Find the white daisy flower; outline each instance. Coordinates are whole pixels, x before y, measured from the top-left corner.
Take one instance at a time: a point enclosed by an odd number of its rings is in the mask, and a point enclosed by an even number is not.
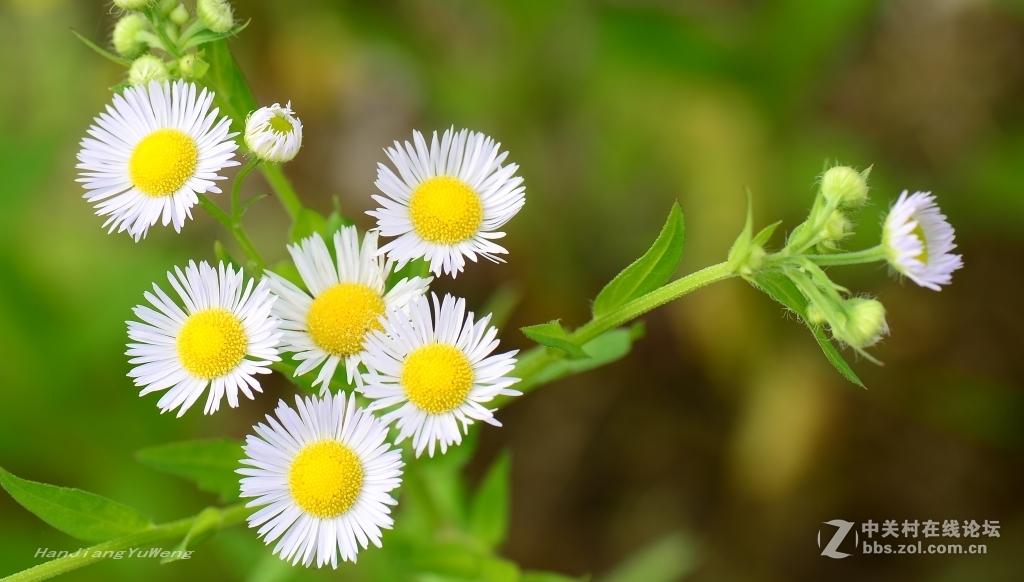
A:
[[[384,150],[398,171],[398,176],[384,164],[379,164],[376,185],[386,196],[372,196],[383,207],[366,213],[376,218],[382,236],[397,237],[380,249],[401,266],[411,260],[422,257],[429,262],[431,271],[438,276],[443,272],[456,276],[464,268],[466,257],[476,262],[476,254],[493,261],[500,261],[495,255],[508,253],[505,249],[491,241],[504,237],[504,232],[495,232],[513,217],[525,204],[523,180],[516,175],[518,164],[502,165],[508,154],[499,152],[500,144],[482,134],[465,130],[455,133],[453,128],[445,132],[439,143],[436,131],[429,147],[419,131],[413,131],[415,145],[406,142],[404,148],[396,140],[395,147]]]
[[[962,256],[950,252],[957,247],[954,243],[955,233],[935,202],[935,197],[929,193],[917,192],[909,196],[905,189],[889,212],[884,225],[882,243],[890,264],[895,270],[911,279],[920,286],[939,291],[941,285],[950,284],[952,272],[963,266]]]
[[[446,453],[448,445],[461,444],[462,434],[476,419],[500,427],[491,410],[481,405],[499,395],[518,396],[521,392],[507,388],[520,380],[506,376],[515,368],[517,350],[490,356],[499,343],[495,338],[499,330],[489,325],[490,314],[475,323],[473,312],[466,313],[465,300],[446,295],[440,304],[433,293],[433,319],[431,315],[431,303],[425,296],[410,302],[409,313],[390,310],[382,331],[375,331],[368,339],[364,361],[369,371],[360,390],[367,397],[374,400],[368,409],[379,410],[401,405],[381,418],[388,423],[396,419],[400,433],[397,443],[411,436],[417,457],[427,448],[432,457],[436,443],[440,443],[441,452]]]
[[[369,542],[381,548],[381,528],[390,529],[393,523],[389,506],[397,503],[388,493],[400,485],[403,465],[400,452],[387,442],[388,426],[366,410],[356,407],[356,399],[341,393],[335,397],[328,393],[321,399],[296,397],[296,410],[281,400],[276,411],[277,419],[267,416],[268,424],[256,425],[244,448],[247,458],[240,463],[250,466],[236,471],[245,476],[240,480],[241,498],[256,497],[247,507],[264,506],[248,518],[249,526],[256,529],[267,545],[280,538],[273,551],[283,559],[310,566],[315,558],[318,568],[328,563],[337,568],[339,552],[343,560],[356,561],[360,546],[365,549]]]
[[[172,84],[155,82],[147,85],[127,88],[96,118],[82,142],[78,156],[81,182],[86,190],[85,199],[94,203],[98,215],[108,217],[104,225],[110,231],[127,231],[136,241],[145,236],[149,228],[162,218],[162,225],[172,224],[179,232],[198,200],[197,193],[220,192],[214,181],[225,179],[220,173],[224,168],[239,164],[233,158],[237,145],[232,138],[229,117],[218,117],[218,110],[211,107],[214,95],[205,89],[200,92],[194,84],[177,81]]]
[[[183,310],[156,283],[144,296],[156,309],[141,305],[134,308],[134,314],[144,322],[128,321],[128,335],[135,343],[129,343],[127,354],[135,366],[129,373],[137,386],[145,386],[139,396],[168,389],[157,404],[163,413],[180,407],[177,417],[182,416],[210,386],[204,412],[210,414],[217,411],[224,395],[233,409],[239,405],[238,391],[253,400],[253,391],[263,392],[254,375],[270,373],[269,364],[280,359],[276,347],[280,339],[279,321],[270,314],[275,298],[264,281],[254,287],[254,280],[243,281],[243,273],[221,263],[218,270],[205,263],[190,262],[183,273],[177,266],[174,273],[168,273],[168,279],[184,306]]]
[[[278,163],[288,162],[296,156],[302,144],[302,125],[291,109],[291,102],[282,107],[278,104],[258,109],[247,118],[244,137],[246,145],[261,160]]]
[[[402,309],[412,299],[425,293],[432,279],[416,277],[402,280],[385,293],[386,280],[394,264],[378,255],[377,231],[367,231],[360,249],[357,228],[344,227],[334,235],[335,261],[320,235],[315,234],[288,248],[308,292],[274,273],[268,272],[271,289],[279,298],[274,307],[274,313],[282,319],[283,333],[281,351],[295,353],[293,359],[301,362],[294,373],[297,377],[321,366],[320,371],[313,385],[321,385],[322,394],[327,391],[337,366],[344,360],[348,383],[361,381],[357,369],[364,356],[364,339],[368,331],[382,328],[379,319],[389,309]]]

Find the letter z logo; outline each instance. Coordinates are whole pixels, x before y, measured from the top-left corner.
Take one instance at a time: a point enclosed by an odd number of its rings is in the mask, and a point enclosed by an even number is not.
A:
[[[822,551],[820,555],[836,559],[841,559],[849,556],[850,554],[838,551],[840,545],[855,524],[844,520],[833,520],[823,523],[837,528],[838,529]],[[818,547],[821,548],[821,533],[819,529],[818,536]],[[855,545],[859,545],[859,537],[855,531]]]

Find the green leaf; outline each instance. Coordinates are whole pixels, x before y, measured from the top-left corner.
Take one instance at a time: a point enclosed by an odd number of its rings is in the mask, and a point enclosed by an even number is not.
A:
[[[302,208],[298,215],[293,222],[289,232],[289,237],[292,243],[297,243],[303,239],[310,236],[315,233],[321,233],[321,237],[327,228],[327,220],[323,215],[316,211],[309,208]]]
[[[240,460],[245,457],[241,442],[225,439],[176,442],[147,448],[138,451],[135,456],[138,461],[148,466],[195,482],[200,490],[218,494],[225,501],[237,498],[239,494],[239,476],[234,472],[241,467]]]
[[[505,541],[508,531],[510,504],[510,489],[511,467],[510,454],[506,451],[499,455],[488,471],[471,503],[469,519],[469,532],[491,550],[498,547]]]
[[[187,49],[198,45],[229,38],[238,34],[248,26],[252,19],[224,33],[217,33],[206,29],[201,31],[190,37],[183,48]]]
[[[766,244],[782,221],[781,220],[767,226],[760,231],[752,238],[752,243],[762,247]]]
[[[258,108],[257,102],[241,71],[230,52],[225,38],[206,44],[206,61],[211,65],[203,81],[215,92],[215,103],[223,115],[228,115],[232,121],[232,131],[242,134],[247,116]]]
[[[569,360],[563,359],[553,363],[531,378],[524,379],[520,384],[515,385],[516,389],[525,390],[569,376],[581,373],[613,362],[622,358],[630,352],[633,341],[641,336],[643,327],[634,326],[630,329],[618,329],[607,332],[585,344],[583,348],[591,357],[587,359],[575,360]]]
[[[160,565],[183,559],[186,551],[190,548],[196,547],[216,534],[222,523],[222,512],[216,508],[210,507],[205,509],[197,515],[186,535],[170,555],[160,560]]]
[[[754,283],[771,297],[797,314],[806,323],[808,300],[791,280],[782,273],[775,271],[761,271],[754,276]],[[848,380],[859,387],[865,387],[862,382],[829,339],[820,325],[807,324],[829,362]]]
[[[728,267],[733,272],[737,272],[747,262],[752,244],[752,204],[750,191],[747,191],[747,208],[744,228],[734,242],[728,253]]]
[[[387,289],[390,290],[403,279],[410,279],[414,277],[418,277],[425,278],[430,276],[429,263],[422,259],[415,259],[402,266],[402,268],[395,271],[390,274],[387,281]]]
[[[66,488],[22,479],[0,468],[0,485],[20,504],[52,527],[81,540],[96,542],[105,541],[142,531],[153,527],[152,522],[135,509],[100,496],[78,489]]]
[[[124,67],[130,67],[133,60],[121,57],[99,46],[84,36],[73,29],[71,29],[72,33],[81,41],[97,53],[106,58]]]
[[[698,564],[698,559],[696,543],[687,536],[680,533],[672,533],[639,550],[612,571],[600,579],[600,582],[676,582],[695,569]]]
[[[521,330],[529,339],[546,346],[564,351],[568,354],[570,358],[578,359],[589,358],[589,354],[582,348],[571,340],[557,319],[547,323],[521,328]]]
[[[234,261],[220,240],[219,239],[214,241],[214,252],[217,259],[228,265],[233,265],[237,270],[240,266]]]
[[[605,315],[633,300],[660,287],[668,281],[675,271],[682,256],[685,244],[685,223],[679,202],[674,202],[667,220],[656,240],[646,253],[622,271],[605,286],[594,301],[592,311],[595,318]]]
[[[507,560],[475,551],[463,545],[455,543],[436,543],[424,542],[413,547],[409,560],[410,567],[414,571],[437,574],[463,580],[481,582],[519,582],[521,572],[516,564]]]

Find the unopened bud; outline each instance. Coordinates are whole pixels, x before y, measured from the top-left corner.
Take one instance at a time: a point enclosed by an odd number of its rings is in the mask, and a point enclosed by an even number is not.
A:
[[[806,318],[808,323],[815,325],[823,325],[826,321],[822,311],[813,303],[808,303],[806,311]]]
[[[202,24],[208,29],[216,33],[225,33],[231,30],[234,24],[232,8],[226,0],[198,0],[196,7],[198,17]]]
[[[112,42],[116,51],[121,55],[125,57],[132,58],[136,56],[145,48],[145,44],[140,38],[140,33],[146,30],[148,23],[147,19],[141,14],[133,13],[125,16],[118,21],[114,28],[112,36]]]
[[[170,13],[169,18],[172,22],[180,26],[188,22],[190,18],[189,12],[183,3],[179,3]]]
[[[152,0],[113,0],[113,4],[125,10],[130,10],[134,11],[141,10],[149,5]]]
[[[868,199],[868,188],[866,180],[869,169],[862,174],[847,166],[835,166],[826,171],[822,176],[821,185],[821,192],[825,199],[839,206],[850,207],[862,206]]]
[[[833,334],[851,346],[857,348],[866,348],[878,342],[889,330],[885,317],[886,312],[884,307],[878,300],[859,298],[853,298],[845,301],[846,321],[840,330],[833,327]]]
[[[163,60],[153,55],[143,55],[135,60],[132,64],[129,70],[128,81],[131,85],[145,85],[152,81],[165,81],[169,79],[169,73],[166,65]]]

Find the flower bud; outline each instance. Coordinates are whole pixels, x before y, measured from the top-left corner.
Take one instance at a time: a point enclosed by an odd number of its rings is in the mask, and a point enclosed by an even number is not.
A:
[[[168,17],[179,3],[177,0],[160,0],[159,7],[159,11],[162,17]]]
[[[196,7],[199,20],[207,29],[217,33],[225,33],[232,29],[234,23],[232,9],[229,3],[225,0],[198,0]]]
[[[180,26],[188,22],[190,17],[188,10],[183,3],[179,3],[170,13],[169,18],[172,22]]]
[[[147,19],[141,14],[133,13],[125,16],[118,21],[114,28],[112,36],[112,42],[116,51],[121,55],[125,57],[132,58],[138,55],[145,47],[145,43],[139,38],[141,32],[145,31],[148,25]]]
[[[188,79],[200,79],[205,75],[209,67],[208,63],[199,58],[194,54],[188,54],[179,59],[177,63],[179,72],[182,77]]]
[[[152,81],[165,81],[169,79],[169,73],[166,65],[163,60],[153,55],[143,55],[135,60],[132,64],[129,70],[128,79],[129,84],[133,85],[145,85]]]
[[[826,322],[823,312],[813,303],[808,303],[806,310],[806,318],[808,323],[815,325],[822,325]]]
[[[867,170],[863,174],[847,166],[835,166],[826,171],[823,175],[821,181],[821,192],[827,201],[832,202],[839,206],[848,207],[862,206],[868,199],[868,188],[866,180]]]
[[[853,224],[840,210],[835,210],[823,227],[822,235],[827,239],[833,241],[841,240],[851,235],[853,231]]]
[[[834,335],[854,348],[866,348],[878,342],[889,330],[885,317],[885,308],[878,300],[859,298],[853,298],[845,301],[846,320],[841,329],[833,328]]]
[[[130,10],[135,11],[144,9],[150,4],[152,0],[113,0],[114,5],[125,10]]]
[[[247,118],[244,139],[247,146],[255,156],[264,161],[279,163],[292,160],[300,149],[302,141],[302,124],[290,108],[290,101],[285,107],[275,104],[269,107],[263,107],[254,112]]]

